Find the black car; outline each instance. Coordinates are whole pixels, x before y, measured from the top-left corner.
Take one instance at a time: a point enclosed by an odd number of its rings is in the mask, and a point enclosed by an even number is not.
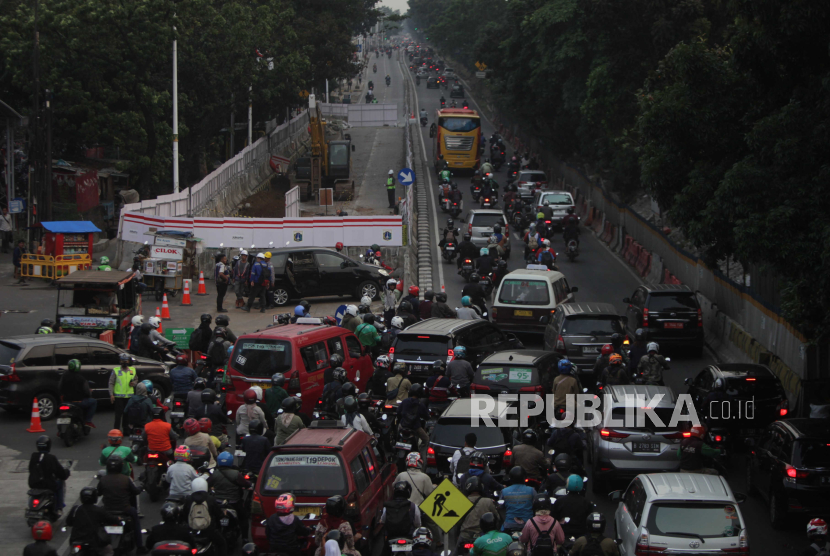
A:
[[[78,359],[82,365],[80,373],[88,380],[92,396],[101,402],[109,403],[108,381],[112,370],[120,365],[119,356],[122,351],[108,343],[79,335],[61,334],[31,335],[11,337],[0,340],[0,407],[12,411],[31,411],[33,399],[37,397],[41,420],[49,420],[56,417],[60,398],[58,387],[61,374],[67,371],[68,361]],[[135,368],[140,379],[148,378],[153,382],[156,393],[163,398],[172,391],[172,385],[163,364],[154,360],[136,357]]]
[[[662,346],[690,347],[698,357],[703,353],[704,337],[702,311],[694,292],[684,285],[660,284],[656,285],[643,285],[637,288],[630,298],[624,298],[623,302],[629,304],[626,313],[628,330],[632,333],[638,329],[642,329],[648,342],[657,342]]]
[[[730,432],[733,441],[739,437],[757,437],[769,423],[786,416],[789,411],[788,400],[780,380],[765,365],[736,363],[711,365],[701,371],[693,378],[688,378],[684,381],[689,387],[688,392],[700,417],[708,416],[711,411],[715,418],[710,421],[709,428],[722,428]],[[717,379],[722,379],[725,383],[727,400],[714,404],[705,402]]]
[[[438,89],[440,88],[440,84],[438,78],[433,76],[428,78],[426,86],[428,89],[431,88]]]
[[[481,363],[476,370],[471,389],[477,394],[487,394],[491,395],[506,394],[535,393],[542,395],[551,391],[553,380],[558,373],[557,368],[558,363],[563,357],[559,354],[541,350],[520,350],[516,351],[501,351],[488,356]]]
[[[791,514],[796,514],[808,518],[830,514],[830,430],[825,419],[798,418],[771,423],[757,441],[747,440],[752,448],[748,460],[746,472],[747,489],[750,494],[756,493],[768,503],[770,522],[774,528],[783,528]]]
[[[445,318],[432,318],[417,323],[408,327],[397,335],[389,353],[394,356],[394,360],[406,363],[412,382],[424,380],[433,374],[433,363],[437,360],[449,363],[453,356],[453,348],[460,345],[467,349],[467,359],[474,367],[490,354],[498,351],[522,349],[524,345],[512,334],[503,332],[494,324],[484,320],[465,320]]]
[[[450,98],[464,98],[465,94],[463,86],[457,84],[452,86],[450,93]]]
[[[367,296],[373,299],[378,298],[382,283],[389,277],[389,273],[384,269],[368,264],[355,261],[333,250],[321,248],[307,249],[279,249],[272,252],[271,262],[274,268],[274,298],[277,305],[286,305],[291,299],[335,295],[351,295],[358,299]]]

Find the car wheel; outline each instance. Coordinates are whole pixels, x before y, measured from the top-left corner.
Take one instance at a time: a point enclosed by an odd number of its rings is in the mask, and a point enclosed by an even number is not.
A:
[[[746,482],[746,489],[748,494],[752,495],[757,493],[757,490],[753,482],[752,475],[751,464],[748,462],[746,466],[745,478]]]
[[[164,388],[158,384],[153,381],[153,387],[151,395],[156,397],[156,399],[162,400],[166,399],[167,395],[164,391]]]
[[[786,512],[781,506],[777,493],[773,492],[770,494],[769,507],[769,513],[770,523],[774,529],[781,529],[785,526],[786,518]]]
[[[290,298],[288,291],[284,288],[276,288],[273,293],[274,301],[277,306],[283,306],[287,304]]]
[[[373,300],[377,299],[379,295],[379,287],[375,282],[371,281],[365,281],[361,283],[357,290],[356,296],[358,300],[365,296],[367,296]]]
[[[47,421],[55,418],[57,413],[58,402],[56,397],[49,393],[41,393],[36,396],[38,402],[40,419],[43,421]]]

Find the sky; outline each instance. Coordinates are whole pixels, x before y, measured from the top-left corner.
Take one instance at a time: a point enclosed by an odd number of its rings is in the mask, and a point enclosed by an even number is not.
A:
[[[383,0],[380,5],[399,10],[402,13],[406,13],[408,10],[408,0]]]

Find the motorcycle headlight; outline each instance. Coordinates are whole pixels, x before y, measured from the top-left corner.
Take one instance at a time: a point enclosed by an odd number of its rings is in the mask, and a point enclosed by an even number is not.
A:
[[[381,268],[377,270],[381,275],[387,277],[389,276],[389,272],[384,269]]]

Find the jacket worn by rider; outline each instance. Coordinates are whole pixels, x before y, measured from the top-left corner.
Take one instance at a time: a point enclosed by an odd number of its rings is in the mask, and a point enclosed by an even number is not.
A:
[[[169,423],[160,419],[155,419],[145,425],[143,435],[148,447],[149,451],[167,452],[172,451],[178,440],[174,432],[172,432],[172,425]]]
[[[242,489],[249,488],[251,483],[245,479],[243,474],[239,470],[234,467],[218,467],[208,478],[208,486],[213,489],[214,496],[216,500],[226,500],[230,503],[238,503],[242,498]]]
[[[120,519],[106,510],[102,507],[94,504],[84,504],[74,506],[67,517],[66,524],[71,526],[70,542],[81,544],[89,544],[95,549],[103,548],[100,544],[98,533],[99,529],[106,525],[115,525],[120,523]]]
[[[637,370],[648,384],[658,384],[662,383],[662,371],[668,369],[669,367],[662,355],[657,354],[653,355],[649,354],[640,359]]]
[[[546,476],[547,464],[545,457],[541,450],[529,444],[517,444],[513,450],[513,465],[519,466],[526,471],[527,477],[537,479],[541,481]]]

